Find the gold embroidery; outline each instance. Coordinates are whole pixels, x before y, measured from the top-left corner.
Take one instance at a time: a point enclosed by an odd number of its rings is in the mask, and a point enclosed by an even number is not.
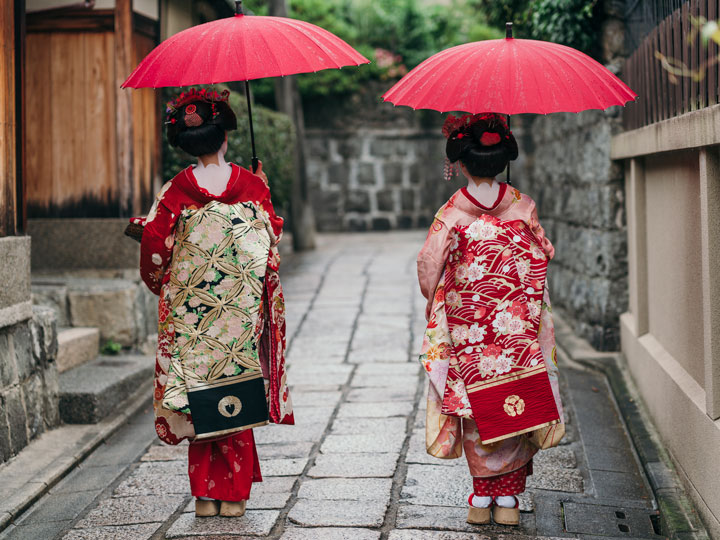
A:
[[[242,403],[236,396],[230,395],[221,399],[218,404],[218,410],[223,417],[231,418],[238,415],[242,408]]]
[[[525,403],[523,399],[516,395],[510,395],[505,399],[504,409],[507,414],[512,417],[521,415],[525,409]]]

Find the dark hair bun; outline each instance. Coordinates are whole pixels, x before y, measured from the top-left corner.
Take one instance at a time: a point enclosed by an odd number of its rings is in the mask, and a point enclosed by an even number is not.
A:
[[[237,129],[237,121],[234,113],[226,101],[210,101],[200,99],[182,104],[168,116],[167,127],[167,135],[169,143],[173,146],[178,146],[186,152],[194,156],[216,153],[221,147],[224,141],[226,132]]]
[[[494,177],[505,169],[509,161],[517,159],[518,149],[517,143],[503,116],[495,113],[484,113],[476,115],[467,115],[459,119],[449,117],[444,129],[449,132],[446,147],[447,158],[452,162],[461,161],[471,175],[481,177]]]

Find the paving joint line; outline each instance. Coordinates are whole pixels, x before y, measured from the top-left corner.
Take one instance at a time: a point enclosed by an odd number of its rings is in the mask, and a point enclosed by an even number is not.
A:
[[[406,436],[402,445],[392,483],[390,500],[383,524],[380,529],[381,533],[380,540],[388,540],[391,531],[395,530],[396,526],[401,494],[407,478],[408,465],[406,460],[410,442],[419,410],[419,404],[424,392],[423,379],[423,374],[418,365],[418,382],[414,398],[414,403],[412,411],[406,420]],[[417,313],[415,284],[412,279],[410,285],[411,290],[410,315],[408,319],[409,329],[409,334],[407,358],[408,363],[413,363],[413,350],[416,337],[414,332]],[[413,258],[407,265],[411,265]]]
[[[340,397],[334,408],[321,437],[313,445],[309,454],[308,461],[293,486],[289,500],[281,511],[268,537],[277,539],[285,532],[288,522],[288,515],[298,500],[298,494],[303,482],[307,478],[309,471],[314,465],[323,443],[330,431],[340,409],[351,389],[350,385],[358,366],[356,363],[350,373],[346,382],[343,386]],[[371,256],[361,272],[365,277],[365,281],[358,310],[353,321],[351,333],[348,342],[342,364],[347,364],[360,317],[363,312],[363,308],[370,280],[368,269],[375,258]],[[304,316],[303,321],[314,305],[314,298]],[[325,276],[331,264],[339,258],[340,254],[327,265]],[[325,279],[324,275],[317,289],[318,294]]]

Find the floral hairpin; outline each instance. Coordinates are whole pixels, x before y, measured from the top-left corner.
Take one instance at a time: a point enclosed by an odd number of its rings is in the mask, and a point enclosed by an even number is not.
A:
[[[193,88],[185,92],[183,92],[172,100],[167,103],[166,108],[166,123],[175,124],[177,120],[173,116],[185,105],[192,102],[201,100],[211,104],[212,118],[216,118],[220,113],[217,110],[216,103],[223,102],[227,102],[229,98],[229,90],[224,90],[220,92],[203,88],[199,90]]]

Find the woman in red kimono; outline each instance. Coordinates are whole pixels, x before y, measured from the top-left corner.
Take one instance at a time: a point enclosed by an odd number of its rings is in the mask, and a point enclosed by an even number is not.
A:
[[[554,250],[539,223],[534,201],[519,191],[494,179],[518,154],[517,144],[502,115],[490,113],[447,118],[442,132],[448,138],[446,175],[457,165],[469,184],[456,192],[437,213],[417,262],[421,291],[428,300],[426,311],[428,322],[420,358],[429,376],[426,439],[428,454],[444,459],[460,458],[464,449],[475,489],[469,498],[468,523],[488,524],[492,517],[497,524],[518,525],[520,504],[516,496],[525,490],[527,476],[532,474],[532,458],[537,451],[527,434],[556,425],[563,418],[557,383],[552,315],[543,272]]]
[[[285,337],[284,301],[278,275],[279,257],[277,247],[284,221],[274,213],[266,176],[260,166],[255,173],[224,161],[228,131],[236,129],[236,119],[227,102],[228,92],[189,91],[168,104],[167,133],[170,143],[199,158],[197,164],[186,168],[163,186],[142,226],[140,274],[151,291],[159,296],[159,322],[154,391],[155,428],[160,439],[171,445],[189,439],[189,472],[191,491],[196,498],[196,516],[243,516],[252,483],[262,481],[252,427],[268,423],[293,423],[292,405],[287,390],[284,363]]]

